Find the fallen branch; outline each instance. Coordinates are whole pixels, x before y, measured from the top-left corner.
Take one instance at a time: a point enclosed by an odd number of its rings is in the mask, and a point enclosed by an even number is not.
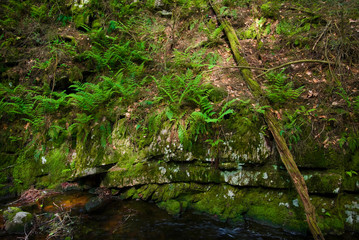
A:
[[[280,125],[270,109],[266,109],[264,116],[266,122],[267,122],[269,129],[273,136],[282,161],[285,166],[298,193],[303,204],[306,217],[309,228],[315,240],[316,239],[325,239],[317,223],[315,209],[310,200],[307,187],[303,177],[300,172],[286,143],[285,139],[280,134]],[[220,6],[210,1],[209,2],[217,16],[222,26],[224,26],[224,31],[228,39],[236,61],[239,66],[249,66],[248,62],[241,56],[240,51],[241,47],[235,31],[229,22],[225,19],[221,18],[220,13]],[[255,97],[259,100],[261,105],[269,105],[267,99],[262,97],[264,93],[259,84],[253,77],[252,73],[249,69],[243,68],[241,70],[241,75],[243,79],[247,84]],[[283,65],[276,67],[280,69]]]
[[[275,67],[267,69],[265,72],[257,76],[256,78],[258,78],[264,75],[270,71],[271,71],[285,67],[289,65],[295,64],[306,63],[317,63],[332,64],[336,64],[333,62],[323,60],[307,59],[301,59],[303,60],[298,60],[285,63]]]
[[[251,69],[265,71],[265,73],[263,73],[257,76],[256,78],[258,78],[262,76],[268,72],[271,71],[282,68],[286,66],[294,64],[307,63],[317,63],[332,64],[336,64],[333,62],[323,60],[307,59],[303,59],[301,60],[297,60],[285,63],[275,67],[271,68],[265,68],[249,66],[237,66],[223,67],[219,67],[219,69],[213,69],[205,71],[203,72],[208,72],[217,70],[222,69],[229,69],[233,68],[242,69]]]

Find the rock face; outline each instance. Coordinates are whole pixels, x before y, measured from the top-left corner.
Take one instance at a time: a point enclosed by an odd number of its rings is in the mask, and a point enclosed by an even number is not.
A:
[[[101,209],[103,207],[108,203],[108,199],[106,199],[102,197],[92,197],[85,205],[85,209],[88,213],[97,211]]]
[[[253,126],[245,131],[233,130],[229,131],[219,151],[214,152],[212,147],[204,141],[194,142],[190,150],[186,149],[175,136],[172,128],[164,124],[158,134],[145,140],[147,144],[137,145],[126,133],[125,119],[120,119],[112,128],[111,145],[105,148],[101,146],[96,127],[89,133],[91,140],[84,142],[78,137],[75,149],[66,155],[64,150],[66,146],[49,150],[45,158],[46,162],[38,162],[39,166],[27,169],[42,169],[42,182],[47,177],[48,184],[54,184],[61,179],[94,178],[98,177],[101,186],[118,191],[119,196],[124,199],[140,199],[153,201],[171,214],[178,215],[187,209],[192,209],[212,214],[224,220],[241,221],[247,217],[290,230],[304,233],[308,230],[301,202],[294,189],[287,172],[281,162],[273,144],[259,131],[260,126]],[[345,155],[319,148],[310,139],[304,149],[293,148],[294,156],[307,184],[312,201],[316,208],[319,224],[324,233],[340,234],[346,231],[359,231],[359,176],[347,173],[348,169],[359,172],[359,154]],[[88,213],[100,209],[107,202],[95,196],[85,207]],[[73,169],[65,169],[60,163],[69,159],[72,163]],[[218,159],[219,165],[215,167],[214,158]],[[17,178],[22,179],[20,173]]]
[[[31,213],[22,211],[20,208],[11,207],[10,206],[8,210],[4,212],[4,217],[6,221],[5,224],[5,229],[8,233],[13,234],[21,234],[23,233],[31,226],[33,217]]]

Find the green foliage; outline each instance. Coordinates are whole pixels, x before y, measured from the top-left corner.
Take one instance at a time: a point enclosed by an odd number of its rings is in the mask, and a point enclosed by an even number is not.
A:
[[[200,98],[200,107],[201,107],[200,111],[195,111],[191,113],[189,121],[189,131],[188,129],[189,134],[188,136],[192,138],[196,141],[199,135],[203,135],[209,133],[210,129],[217,128],[219,123],[223,120],[226,115],[234,114],[234,110],[228,107],[236,101],[236,99],[232,100],[228,102],[224,105],[219,113],[215,112],[213,104],[209,102],[207,94]]]
[[[282,135],[287,138],[290,144],[289,148],[291,149],[293,144],[295,144],[299,142],[301,138],[302,128],[303,125],[307,125],[309,124],[307,116],[311,115],[311,113],[316,110],[315,109],[311,109],[307,110],[304,106],[301,106],[292,113],[288,111],[285,112],[285,114],[283,130],[280,131],[280,135]]]
[[[138,8],[139,7],[135,7],[140,3],[136,1],[131,1],[130,5],[129,3],[128,5],[127,1],[119,0],[113,0],[115,1],[110,1],[110,6],[112,10],[117,16],[120,19],[126,16],[131,16]]]
[[[223,30],[223,26],[219,26],[218,28],[216,22],[211,19],[206,25],[204,28],[202,25],[200,25],[199,30],[205,33],[207,37],[207,41],[204,44],[205,47],[209,47],[216,46],[222,43],[223,43],[221,36]]]
[[[39,6],[33,5],[31,7],[31,15],[32,17],[37,19],[39,22],[40,20],[40,22],[45,20],[47,16],[48,10],[45,4],[43,4]]]
[[[257,19],[255,19],[255,21],[253,23],[248,29],[244,31],[239,34],[242,39],[257,39],[257,40],[261,39],[262,34],[263,35],[265,36],[269,34],[270,32],[270,24],[266,25],[266,23],[267,19],[262,17],[263,18]]]
[[[350,101],[349,96],[348,94],[342,86],[339,86],[338,89],[340,91],[334,92],[337,94],[342,97],[343,101],[344,99],[346,103],[349,108],[352,106],[352,102]],[[355,102],[354,103],[355,105]]]
[[[220,59],[220,56],[216,53],[211,52],[207,54],[206,53],[206,49],[204,48],[199,49],[201,50],[195,51],[189,49],[191,48],[187,48],[184,52],[179,51],[175,49],[173,53],[174,53],[174,64],[176,68],[183,68],[187,69],[189,68],[193,70],[195,72],[197,72],[203,68],[203,67],[207,67],[208,69],[212,69],[217,63]]]
[[[352,170],[348,171],[346,171],[346,174],[350,177],[352,177],[354,175],[358,175],[358,173],[356,171]]]
[[[122,71],[118,71],[113,77],[110,77],[102,76],[103,82],[101,83],[105,89],[111,89],[112,93],[120,95],[124,100],[128,100],[132,99],[136,96],[138,88],[142,85],[138,84],[133,78],[125,77],[124,76]]]
[[[113,90],[106,87],[101,84],[85,83],[83,84],[79,82],[75,82],[74,84],[69,87],[73,88],[76,92],[68,95],[69,99],[70,98],[67,102],[83,111],[92,112],[101,105],[109,100],[113,93]]]
[[[266,89],[265,90],[267,94],[267,96],[272,102],[277,103],[284,103],[288,100],[294,100],[298,98],[303,92],[304,90],[304,86],[294,89],[293,82],[287,82],[287,76],[283,73],[284,71],[283,69],[280,73],[271,72],[266,75],[270,83],[266,85]]]
[[[318,24],[316,19],[320,17],[315,15],[316,16],[307,17],[300,19],[296,18],[293,20],[283,20],[278,23],[276,27],[276,33],[282,35],[283,39],[286,39],[288,44],[300,47],[308,45],[309,41],[313,36],[314,35],[310,35],[310,33],[311,29],[316,28]]]
[[[7,1],[2,1],[0,5],[1,11],[2,9],[0,16],[0,26],[7,29],[15,29],[15,28],[19,22],[18,19],[23,16],[23,15],[29,7],[29,2],[27,1],[9,0]]]
[[[50,98],[45,95],[38,95],[33,98],[37,103],[36,111],[37,111],[41,114],[55,113],[60,107],[65,105],[67,96],[65,92],[66,91],[62,91],[64,92],[58,93],[55,92],[50,94]]]
[[[23,85],[19,85],[14,88],[10,88],[0,83],[0,97],[2,98],[0,102],[0,116],[8,118],[11,121],[18,117],[22,117],[26,119],[31,119],[36,117],[36,113],[34,113],[35,103],[32,98],[34,91],[28,91]]]
[[[61,26],[66,26],[70,21],[71,23],[72,17],[73,16],[62,15],[64,14],[59,14],[56,20],[57,21],[61,23],[63,25]]]
[[[152,133],[155,137],[159,131],[160,130],[163,123],[162,121],[163,117],[163,112],[158,113],[156,112],[149,117],[148,124],[148,129],[149,133]],[[169,116],[168,118],[171,120],[171,119]]]
[[[194,76],[193,71],[187,70],[186,74],[179,75],[173,76],[175,75],[167,75],[163,76],[161,80],[157,80],[154,76],[153,78],[160,92],[160,99],[167,99],[174,107],[176,109],[180,108],[184,102],[193,103],[199,104],[200,100],[200,96],[202,96],[205,91],[201,86],[201,82],[202,76],[200,75]]]
[[[357,96],[354,101],[354,108],[358,113],[359,111],[359,96]]]
[[[303,26],[301,26],[299,27],[292,23],[285,21],[280,21],[276,28],[276,32],[277,34],[281,34],[287,36],[291,36],[304,32],[308,32],[311,28],[311,23],[302,20]]]
[[[269,1],[260,6],[263,16],[266,18],[277,18],[279,14],[279,11],[280,5],[276,2]]]
[[[117,70],[121,68],[130,68],[131,71],[135,64],[136,63],[140,63],[140,68],[144,69],[142,64],[151,60],[147,52],[146,51],[145,42],[137,42],[133,43],[130,41],[124,42],[118,41],[117,37],[111,37],[107,35],[104,30],[100,29],[96,33],[92,38],[92,42],[93,46],[91,51],[85,51],[82,55],[84,59],[88,59],[93,62],[97,71],[100,71],[106,69],[113,70]]]
[[[355,150],[359,148],[359,136],[358,134],[354,132],[349,132],[351,133],[344,132],[339,140],[339,143],[340,147],[343,147],[346,143],[349,148],[351,152],[355,152]]]

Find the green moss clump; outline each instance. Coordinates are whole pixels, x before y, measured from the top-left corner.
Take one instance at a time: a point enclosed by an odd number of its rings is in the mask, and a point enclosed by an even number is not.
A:
[[[263,17],[268,18],[276,19],[279,15],[279,11],[280,5],[277,3],[270,1],[269,1],[260,6]]]
[[[122,199],[126,199],[135,198],[133,197],[137,195],[138,197],[136,188],[133,187],[129,189],[120,195],[120,198]]]
[[[207,84],[206,83],[205,88],[209,93],[208,97],[210,101],[214,102],[218,102],[221,101],[228,96],[228,92],[223,88],[216,87],[211,84]]]
[[[160,208],[166,210],[169,214],[174,215],[179,215],[179,214],[181,211],[181,203],[176,200],[170,199],[172,200],[166,200],[168,201],[161,202],[157,204]]]
[[[4,211],[4,212],[3,216],[5,220],[10,220],[14,218],[14,217],[17,213],[23,211],[20,208],[16,207],[9,207],[8,210]]]

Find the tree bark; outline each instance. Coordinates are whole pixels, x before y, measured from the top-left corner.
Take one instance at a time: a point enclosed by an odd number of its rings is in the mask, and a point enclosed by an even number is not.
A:
[[[264,117],[269,129],[273,136],[282,161],[286,168],[299,195],[304,207],[307,222],[314,239],[320,239],[324,240],[324,237],[317,223],[315,209],[310,200],[307,187],[303,177],[300,172],[288,147],[284,138],[280,134],[280,125],[270,109],[267,109],[264,115]],[[219,20],[224,29],[224,31],[228,39],[236,61],[238,65],[245,66],[249,66],[248,62],[242,57],[240,52],[241,48],[240,43],[234,30],[230,23],[225,19],[221,18],[220,13],[220,6],[212,1],[209,1]],[[253,77],[252,72],[248,69],[241,69],[241,75],[243,79],[249,87],[254,97],[258,99],[261,105],[269,105],[264,93],[258,82]]]

